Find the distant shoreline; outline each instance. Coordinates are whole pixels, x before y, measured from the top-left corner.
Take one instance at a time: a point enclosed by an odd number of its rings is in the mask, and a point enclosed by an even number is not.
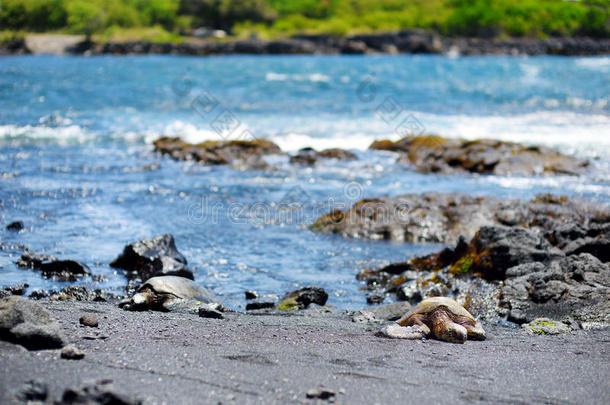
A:
[[[230,54],[274,55],[281,54],[436,54],[461,55],[546,55],[582,56],[605,55],[610,54],[610,39],[597,39],[582,37],[537,39],[527,38],[494,39],[480,38],[464,38],[444,37],[430,31],[416,30],[408,30],[386,33],[366,34],[343,37],[335,37],[323,34],[317,35],[297,35],[287,39],[268,40],[256,39],[215,40],[189,39],[182,43],[156,43],[140,40],[135,41],[98,43],[86,41],[83,36],[52,35],[29,35],[24,39],[13,39],[0,43],[0,55],[41,54],[59,54],[88,55],[111,54],[116,55],[149,54],[171,54],[200,56]]]

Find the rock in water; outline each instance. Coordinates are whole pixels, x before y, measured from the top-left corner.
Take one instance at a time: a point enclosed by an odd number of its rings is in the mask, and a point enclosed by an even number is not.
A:
[[[59,325],[45,309],[37,303],[27,299],[15,296],[0,299],[0,339],[19,344],[30,350],[51,349],[60,348],[64,345],[65,339],[63,334],[60,329]]]
[[[278,310],[285,310],[304,309],[313,303],[321,306],[325,305],[329,295],[321,287],[305,287],[289,293],[283,297],[277,307]]]
[[[8,230],[18,232],[24,229],[24,223],[21,221],[16,221],[7,225],[6,228]]]
[[[428,173],[445,173],[464,172],[485,174],[530,176],[535,175],[573,175],[581,173],[589,166],[589,162],[564,155],[550,148],[530,146],[497,140],[484,139],[476,140],[448,139],[435,135],[423,135],[419,136],[408,136],[396,142],[386,140],[376,141],[368,148],[373,149],[394,151],[400,154],[398,162],[411,164],[417,171]]]
[[[193,280],[194,276],[187,266],[187,260],[176,248],[173,236],[169,234],[164,235],[128,244],[124,249],[123,253],[110,263],[111,267],[119,268],[127,271],[129,276],[133,278],[137,275],[143,280],[147,280],[152,277],[157,276],[173,275],[187,278]]]
[[[62,281],[75,281],[80,277],[90,274],[88,266],[80,262],[72,260],[59,260],[52,256],[48,255],[40,255],[26,251],[17,262],[17,265],[22,268],[30,268],[32,269],[41,270],[43,277],[55,279]]]
[[[220,311],[225,310],[216,296],[206,289],[193,281],[185,278],[174,276],[160,276],[148,279],[143,285],[139,287],[136,293],[133,297],[120,303],[119,306],[127,310],[142,310],[177,311],[199,313],[199,309],[203,308],[216,311]]]

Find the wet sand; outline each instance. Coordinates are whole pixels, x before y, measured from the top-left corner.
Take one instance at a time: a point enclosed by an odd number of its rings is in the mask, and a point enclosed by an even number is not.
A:
[[[147,312],[127,312],[105,303],[41,302],[59,320],[68,340],[87,353],[82,360],[61,360],[59,350],[31,352],[11,344],[0,342],[0,403],[12,403],[21,386],[30,379],[43,380],[48,386],[48,402],[58,401],[66,388],[77,388],[89,380],[112,379],[115,391],[149,403],[310,403],[316,401],[306,397],[307,391],[320,385],[334,392],[336,403],[455,403],[566,404],[571,403],[610,404],[610,330],[578,331],[574,335],[551,336],[529,336],[520,330],[494,325],[484,325],[490,339],[483,342],[469,341],[462,345],[433,341],[407,341],[386,339],[373,335],[377,327],[353,322],[340,311],[330,315],[308,310],[291,315],[230,313],[222,320],[201,318],[190,314]],[[81,326],[78,319],[86,312],[97,313],[99,328]]]

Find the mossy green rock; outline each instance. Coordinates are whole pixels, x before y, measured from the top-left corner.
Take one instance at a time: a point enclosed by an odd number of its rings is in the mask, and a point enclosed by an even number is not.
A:
[[[562,322],[553,320],[546,318],[538,318],[522,326],[528,334],[537,335],[552,335],[567,334],[571,334],[571,328],[567,325]]]

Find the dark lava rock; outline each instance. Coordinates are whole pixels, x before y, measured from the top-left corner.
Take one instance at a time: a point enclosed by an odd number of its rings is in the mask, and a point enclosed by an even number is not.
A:
[[[302,148],[297,154],[290,157],[290,163],[305,166],[312,166],[317,163],[320,158],[342,160],[344,161],[356,159],[356,155],[346,150],[337,148],[322,150],[324,151],[317,151],[312,148]]]
[[[74,345],[70,344],[63,347],[60,353],[60,357],[65,359],[74,360],[79,360],[85,357],[85,353]]]
[[[211,308],[210,308],[203,307],[199,308],[198,313],[199,317],[205,318],[220,319],[224,319],[224,315],[219,311]]]
[[[426,298],[436,296],[453,296],[477,317],[490,320],[501,318],[519,324],[541,317],[560,319],[570,316],[580,322],[610,325],[610,266],[588,253],[575,254],[567,256],[539,233],[521,227],[482,227],[468,244],[462,237],[455,248],[447,248],[438,253],[412,259],[408,262],[392,265],[376,270],[364,270],[357,278],[367,281],[367,286],[370,290],[396,294],[398,299],[407,301],[414,305]]]
[[[26,251],[17,262],[17,265],[22,268],[29,268],[39,270],[41,271],[44,277],[64,281],[75,281],[80,277],[90,274],[88,266],[80,262],[72,260],[59,260],[52,256],[48,255],[40,255]]]
[[[163,137],[154,141],[155,150],[161,153],[169,156],[177,160],[189,160],[209,165],[233,164],[240,167],[249,168],[263,169],[267,167],[261,157],[265,155],[282,153],[281,149],[274,143],[265,139],[243,140],[217,141],[206,141],[196,145],[187,143],[178,138]]]
[[[385,299],[385,294],[377,293],[370,293],[372,294],[368,294],[366,299],[368,304],[374,305],[377,304],[382,304]]]
[[[537,263],[529,263],[510,268],[506,272],[507,277],[501,292],[500,305],[508,310],[508,320],[520,324],[531,321],[536,318],[545,317],[556,319],[569,316],[579,321],[610,324],[610,266],[600,261],[595,257],[587,253],[577,254],[547,264]]]
[[[259,300],[255,300],[257,301],[252,301],[247,303],[246,306],[246,311],[255,310],[267,309],[271,309],[275,307],[275,302],[271,301]]]
[[[93,327],[98,327],[98,320],[96,315],[92,313],[87,313],[79,318],[79,323],[84,326]]]
[[[311,303],[324,306],[328,298],[328,295],[323,288],[317,287],[305,287],[289,293],[285,295],[277,306],[277,309],[283,310],[306,309]]]
[[[60,329],[59,325],[43,307],[33,301],[20,297],[14,296],[0,300],[0,339],[19,344],[30,350],[49,349],[61,348],[64,344],[65,339]]]
[[[11,223],[6,226],[6,229],[12,231],[16,231],[16,232],[20,231],[24,229],[24,223],[21,221],[16,221]]]
[[[112,385],[112,380],[101,380],[93,383],[85,383],[81,388],[75,389],[66,389],[62,396],[61,401],[55,402],[56,405],[68,405],[72,404],[87,405],[132,405],[139,404],[142,402],[117,392]]]
[[[28,403],[43,402],[47,399],[48,395],[48,389],[47,385],[44,381],[38,380],[30,380],[23,385],[16,396],[18,400]]]
[[[425,193],[421,194],[407,194],[394,197],[370,198],[359,201],[346,211],[334,210],[320,217],[309,228],[324,233],[336,233],[347,237],[364,238],[376,240],[382,239],[415,243],[456,243],[461,235],[469,240],[482,226],[520,226],[544,231],[547,239],[554,245],[562,248],[574,238],[583,237],[590,232],[591,236],[598,237],[606,231],[601,224],[610,222],[610,207],[581,199],[547,195],[541,195],[529,201],[472,196],[460,193]],[[581,229],[574,229],[577,223]]]
[[[246,300],[251,300],[256,299],[260,296],[259,295],[256,291],[252,290],[249,290],[245,291],[245,296]]]
[[[128,277],[133,278],[139,276],[143,281],[155,276],[168,275],[173,275],[187,278],[193,280],[194,278],[193,273],[187,268],[187,260],[176,248],[173,236],[169,234],[164,235],[128,244],[123,251],[110,265],[115,268],[119,268],[127,271]]]
[[[14,286],[11,286],[7,287],[2,290],[0,290],[0,298],[9,297],[7,296],[15,295],[20,296],[24,295],[27,289],[28,287],[29,289],[29,284],[25,283],[22,284]]]
[[[598,238],[586,237],[584,238],[580,238],[570,242],[564,249],[567,255],[577,255],[583,253],[589,253],[596,257],[603,262],[607,263],[610,262],[610,239],[606,238]]]
[[[62,288],[59,292],[51,291],[47,292],[43,291],[35,291],[29,297],[37,299],[49,297],[52,301],[64,301],[68,300],[90,302],[90,301],[99,302],[115,301],[121,298],[121,296],[111,293],[106,292],[100,289],[90,290],[83,286],[76,286],[73,285]]]
[[[588,161],[576,159],[559,153],[553,149],[537,146],[526,146],[521,144],[496,140],[483,139],[471,141],[460,139],[448,139],[434,135],[408,136],[396,142],[387,140],[377,141],[370,145],[370,149],[387,150],[401,153],[398,161],[410,164],[418,171],[426,173],[453,173],[463,171],[472,173],[506,175],[519,175],[523,176],[557,174],[563,175],[567,174],[574,175],[582,173],[584,168],[588,167]]]

